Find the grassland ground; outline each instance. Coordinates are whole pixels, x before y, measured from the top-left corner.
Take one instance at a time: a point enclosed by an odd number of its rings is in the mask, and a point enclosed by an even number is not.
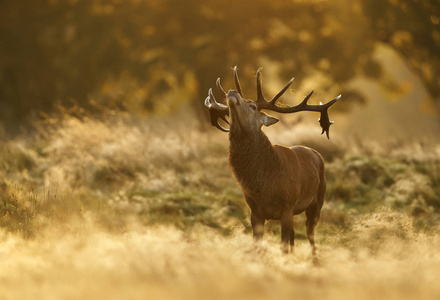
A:
[[[295,255],[282,256],[279,243],[280,226],[274,221],[267,227],[263,244],[256,249],[252,241],[248,210],[227,165],[227,136],[218,132],[197,130],[188,118],[139,118],[118,112],[110,112],[101,117],[92,117],[81,114],[67,113],[36,123],[33,129],[12,138],[3,133],[0,145],[0,299],[153,298],[173,299],[204,298],[222,299],[232,297],[240,298],[367,299],[378,297],[385,299],[439,299],[440,291],[437,281],[440,275],[440,143],[391,140],[382,144],[334,135],[329,142],[321,136],[317,125],[299,124],[293,128],[267,132],[272,141],[289,145],[304,144],[318,149],[326,159],[328,185],[326,199],[316,237],[322,268],[313,268],[302,215],[294,218],[298,240]]]

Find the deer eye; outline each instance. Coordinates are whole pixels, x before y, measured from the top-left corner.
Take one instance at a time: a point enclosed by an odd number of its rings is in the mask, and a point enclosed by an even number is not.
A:
[[[250,106],[250,110],[251,108],[254,112],[257,108],[256,105],[252,104],[250,104],[249,108]]]

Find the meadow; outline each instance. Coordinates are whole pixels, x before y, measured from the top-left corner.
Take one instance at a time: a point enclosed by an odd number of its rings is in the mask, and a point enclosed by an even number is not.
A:
[[[316,230],[316,239],[321,267],[313,267],[303,216],[295,216],[296,246],[295,255],[281,255],[279,223],[267,224],[263,243],[257,247],[253,244],[248,209],[227,165],[228,136],[214,129],[200,130],[192,118],[182,113],[166,117],[153,116],[146,118],[115,111],[106,111],[100,116],[89,115],[79,109],[62,110],[13,137],[0,131],[0,299],[197,299],[224,299],[229,297],[244,299],[372,299],[440,299],[440,253],[440,143],[411,140],[391,140],[382,144],[332,131],[330,141],[319,135],[318,124],[301,123],[266,131],[272,141],[288,145],[301,144],[316,148],[325,158],[328,184],[326,198],[321,220]]]

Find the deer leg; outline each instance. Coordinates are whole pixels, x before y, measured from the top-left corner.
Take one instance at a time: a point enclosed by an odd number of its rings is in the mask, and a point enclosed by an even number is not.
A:
[[[290,241],[291,253],[294,254],[294,247],[295,233],[294,229],[292,226],[292,231],[290,235]]]
[[[285,212],[281,217],[281,231],[282,249],[283,253],[287,254],[289,249],[288,246],[290,241],[290,245],[292,245],[294,240],[293,219],[293,213],[291,212]]]
[[[321,208],[317,202],[306,210],[307,221],[306,219],[307,236],[311,246],[312,250],[313,261],[315,265],[319,265],[319,262],[316,255],[316,249],[314,237],[314,230],[318,222],[319,221]]]
[[[253,237],[255,241],[261,241],[264,231],[264,225],[265,219],[261,217],[254,213],[252,213],[251,216],[251,223],[253,231]]]
[[[267,223],[267,228],[266,226],[267,230],[266,231],[270,234],[268,235],[273,235],[273,227],[272,220],[269,219]]]

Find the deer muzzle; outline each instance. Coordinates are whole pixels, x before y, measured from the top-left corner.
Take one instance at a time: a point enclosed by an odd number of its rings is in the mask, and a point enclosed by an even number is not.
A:
[[[233,105],[240,105],[239,99],[240,97],[239,93],[235,90],[229,90],[229,92],[227,94],[227,102],[230,107],[231,103]]]

